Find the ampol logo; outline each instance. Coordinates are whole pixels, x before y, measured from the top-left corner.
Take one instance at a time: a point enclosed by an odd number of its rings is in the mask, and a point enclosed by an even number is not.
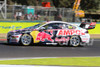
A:
[[[59,30],[57,34],[59,36],[63,36],[76,34],[77,35],[85,35],[85,33],[84,33],[80,30]]]

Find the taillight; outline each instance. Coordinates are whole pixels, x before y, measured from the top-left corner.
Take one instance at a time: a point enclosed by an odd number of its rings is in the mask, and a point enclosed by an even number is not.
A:
[[[85,33],[89,33],[87,30]]]
[[[91,22],[90,26],[91,25],[96,25],[96,22]]]

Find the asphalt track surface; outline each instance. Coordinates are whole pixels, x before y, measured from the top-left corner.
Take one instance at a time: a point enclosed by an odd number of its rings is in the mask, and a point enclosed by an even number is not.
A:
[[[27,57],[25,58],[30,57],[89,57],[87,56],[92,57],[96,57],[100,56],[100,40],[96,40],[94,41],[92,46],[77,47],[60,46],[44,46],[46,45],[42,46],[44,45],[40,46],[41,45],[35,46],[21,46],[11,45],[7,45],[6,42],[0,41],[0,59],[5,58],[20,58]]]

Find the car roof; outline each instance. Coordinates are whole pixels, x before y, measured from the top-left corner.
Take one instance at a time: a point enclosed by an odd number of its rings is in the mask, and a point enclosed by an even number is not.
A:
[[[45,24],[54,23],[63,23],[73,25],[71,23],[62,21],[50,21]]]
[[[63,23],[74,26],[76,27],[77,26],[70,23],[62,21],[47,21],[49,22],[44,22],[42,23],[46,23],[41,26],[36,29],[38,29],[43,26],[51,23]]]

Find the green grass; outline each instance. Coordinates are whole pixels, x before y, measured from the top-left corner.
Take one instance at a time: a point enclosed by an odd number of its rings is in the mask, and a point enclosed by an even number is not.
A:
[[[65,57],[63,58],[46,58],[42,59],[44,58],[40,59],[30,59],[16,60],[0,60],[0,64],[4,64],[9,65],[7,64],[16,65],[52,65],[50,66],[54,65],[65,66],[100,66],[100,57]]]

